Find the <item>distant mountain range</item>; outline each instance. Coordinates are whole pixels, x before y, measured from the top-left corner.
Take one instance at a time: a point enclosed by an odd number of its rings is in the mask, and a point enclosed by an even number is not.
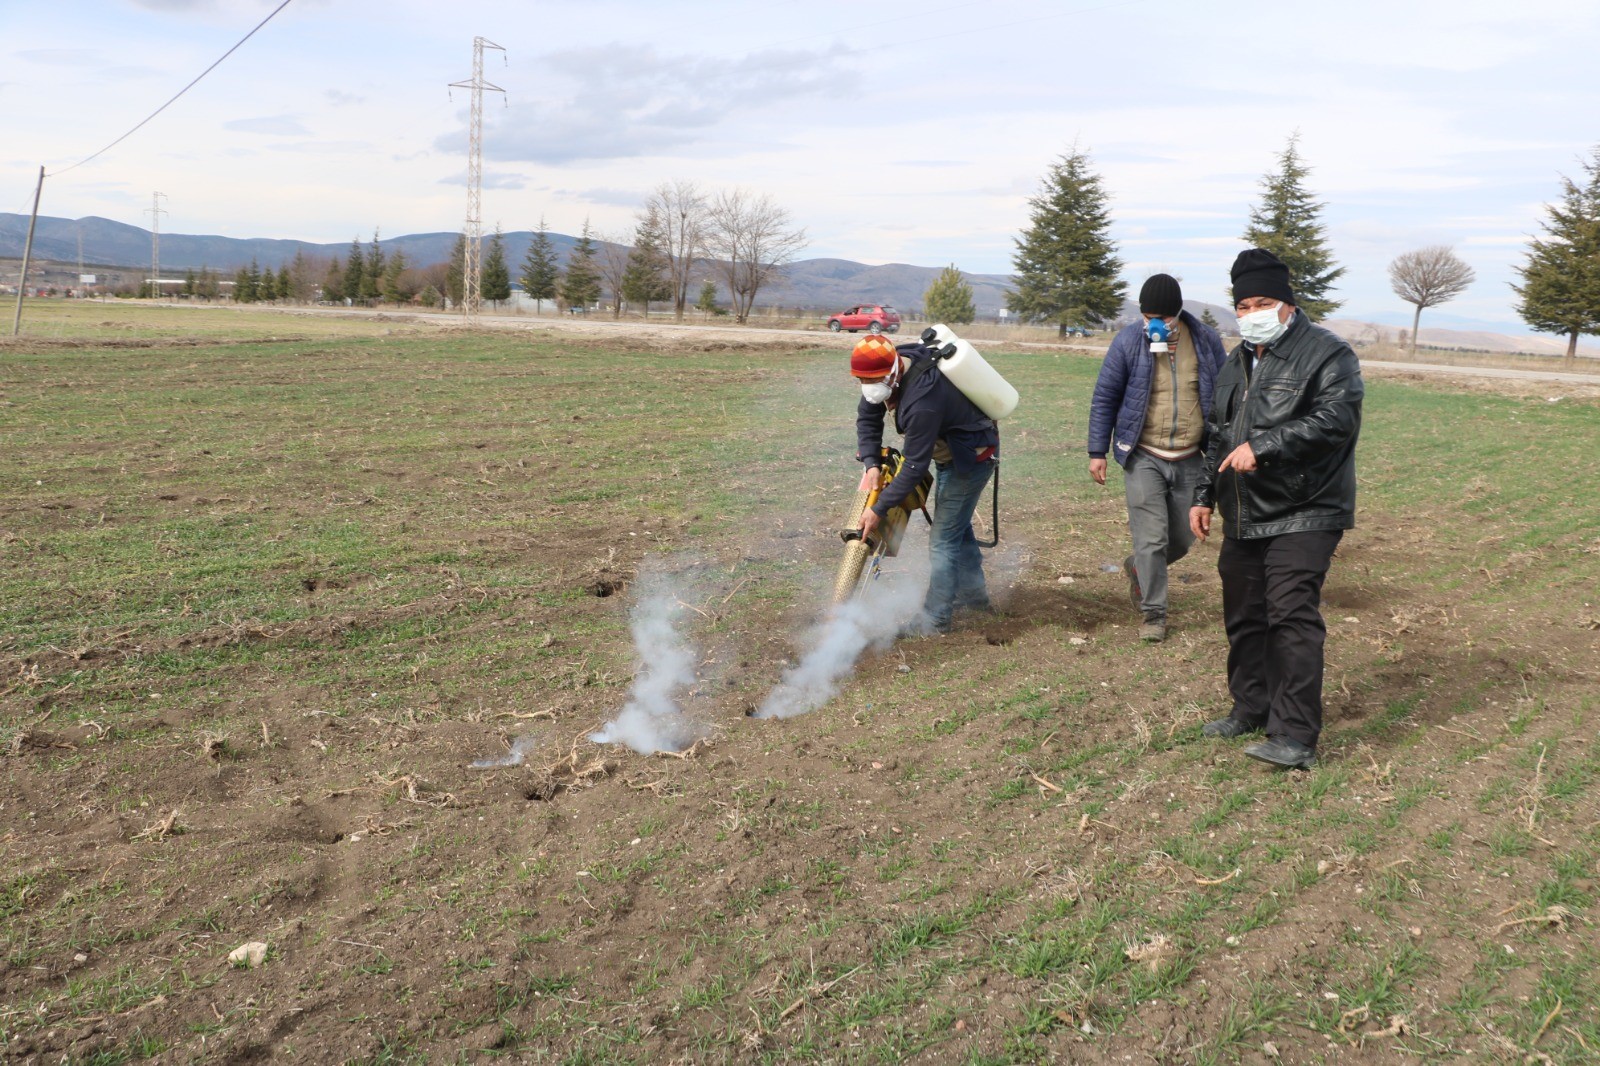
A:
[[[843,259],[819,258],[790,263],[784,278],[762,294],[761,303],[819,312],[833,311],[868,302],[894,305],[902,310],[920,310],[925,292],[942,269],[904,264],[869,265]],[[136,281],[147,273],[151,252],[150,230],[94,216],[77,219],[40,216],[34,235],[34,261],[53,265],[54,284],[72,283],[80,260],[89,272],[111,268],[132,273],[124,281]],[[227,274],[254,261],[260,266],[277,268],[300,254],[325,260],[349,255],[350,242],[332,244],[280,239],[163,233],[160,237],[161,272],[168,278],[205,267]],[[1419,337],[1423,344],[1500,351],[1565,352],[1565,339],[1530,335],[1513,323],[1478,321],[1429,310]],[[448,260],[458,234],[452,231],[380,237],[385,252],[400,251],[414,267]],[[1389,341],[1410,324],[1410,314],[1396,311],[1374,314],[1369,321],[1335,318],[1324,324],[1352,340],[1372,339],[1378,331]],[[992,317],[1004,307],[1012,282],[1009,275],[966,273],[979,317]],[[27,231],[28,216],[0,212],[0,258],[20,259]],[[530,230],[504,233],[507,262],[515,279],[534,235]],[[1188,300],[1185,307],[1197,315],[1208,308],[1226,330],[1235,326],[1230,308]],[[547,236],[563,265],[576,240],[572,236],[553,232]],[[1600,354],[1592,344],[1579,343],[1581,353]],[[1124,307],[1126,317],[1137,313],[1131,300]],[[0,276],[0,283],[14,283],[14,276]]]
[[[785,279],[763,295],[762,301],[824,312],[868,301],[920,309],[923,295],[941,269],[900,264],[873,266],[840,259],[809,259],[790,264]],[[147,229],[93,216],[75,220],[41,216],[36,226],[33,250],[35,260],[75,266],[81,260],[87,270],[106,267],[146,271],[151,259],[151,233]],[[293,240],[161,233],[160,258],[163,275],[172,277],[205,267],[227,274],[254,261],[263,268],[277,268],[300,254],[323,259],[347,257],[351,243],[327,244]],[[379,240],[386,253],[401,252],[410,264],[421,267],[448,259],[458,235],[453,231],[384,237]],[[1010,276],[967,274],[980,315],[995,315],[1005,304]],[[0,258],[20,258],[26,237],[28,217],[0,212]],[[515,278],[534,235],[532,230],[503,233],[507,260]],[[576,238],[553,232],[548,236],[560,262],[564,264]]]

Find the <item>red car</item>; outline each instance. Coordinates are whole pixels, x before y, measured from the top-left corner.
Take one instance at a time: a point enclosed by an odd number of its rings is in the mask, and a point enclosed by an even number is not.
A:
[[[836,332],[843,331],[854,332],[865,330],[874,333],[897,333],[900,327],[901,318],[894,308],[881,305],[861,305],[829,317],[827,325],[830,331]]]

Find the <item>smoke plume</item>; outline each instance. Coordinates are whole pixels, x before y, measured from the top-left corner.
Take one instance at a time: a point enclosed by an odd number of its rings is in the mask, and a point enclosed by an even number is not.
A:
[[[675,623],[682,609],[678,595],[661,589],[648,594],[633,608],[632,631],[639,666],[628,699],[620,713],[588,738],[597,743],[620,743],[643,755],[659,751],[681,751],[706,734],[703,726],[684,715],[677,701],[680,691],[695,683],[696,650],[679,635]]]
[[[809,649],[798,664],[785,671],[779,682],[753,716],[760,718],[786,718],[807,713],[827,704],[853,669],[860,655],[869,648],[881,650],[892,645],[900,628],[919,615],[925,584],[925,575],[901,571],[881,574],[858,598],[832,607],[823,622],[808,635]]]

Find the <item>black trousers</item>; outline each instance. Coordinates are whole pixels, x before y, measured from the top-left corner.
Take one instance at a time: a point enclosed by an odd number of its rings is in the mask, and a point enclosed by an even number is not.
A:
[[[1322,690],[1326,628],[1320,612],[1320,595],[1331,560],[1343,531],[1315,531],[1244,540],[1225,536],[1217,567],[1222,580],[1225,629],[1229,640],[1228,680],[1233,702],[1232,717],[1253,728],[1264,728],[1269,737],[1285,737],[1314,748],[1322,727]]]

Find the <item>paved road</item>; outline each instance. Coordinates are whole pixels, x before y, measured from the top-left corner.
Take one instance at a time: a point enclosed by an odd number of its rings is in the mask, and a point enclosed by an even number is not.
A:
[[[486,313],[479,319],[479,328],[510,330],[553,329],[593,335],[606,332],[655,334],[659,336],[737,336],[770,343],[791,343],[803,338],[823,347],[836,345],[847,348],[858,336],[829,334],[820,330],[784,329],[716,323],[641,322],[633,319],[614,320],[604,315],[584,316],[530,316]],[[1363,369],[1467,378],[1482,377],[1600,386],[1600,360],[1585,360],[1596,367],[1591,373],[1383,361],[1361,359]],[[463,323],[460,314],[434,311],[303,306],[281,307],[254,304],[238,307],[242,311],[281,311],[294,314],[317,313],[334,316],[380,318],[395,322],[409,320],[456,327]],[[1026,341],[980,342],[985,347],[1039,348],[1099,355],[1105,350],[1099,347]],[[167,306],[200,306],[177,304]]]
[[[1413,373],[1443,375],[1453,377],[1483,377],[1585,384],[1600,386],[1600,373],[1559,372],[1517,368],[1499,368],[1383,361],[1361,359],[1361,367],[1366,368]]]

